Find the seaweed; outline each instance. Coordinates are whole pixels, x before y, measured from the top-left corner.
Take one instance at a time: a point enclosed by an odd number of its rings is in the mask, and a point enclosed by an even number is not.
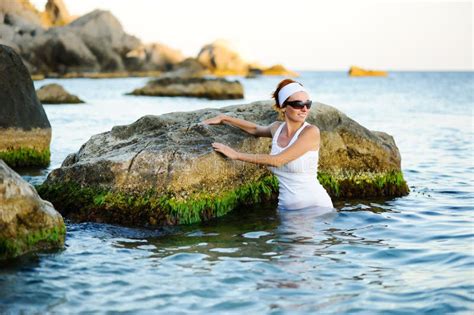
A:
[[[91,221],[115,223],[124,225],[139,226],[156,226],[195,223],[222,216],[241,205],[253,205],[265,202],[272,202],[277,199],[278,191],[278,179],[272,175],[266,175],[259,180],[242,185],[234,189],[215,193],[204,191],[182,195],[176,192],[170,191],[161,192],[150,190],[140,193],[130,193],[98,187],[82,186],[73,182],[49,184],[45,183],[37,187],[38,192],[43,198],[52,202],[56,208],[63,214],[79,221]],[[409,191],[401,171],[393,171],[384,173],[362,172],[340,172],[330,173],[320,172],[317,177],[333,199],[375,197],[390,197],[407,195]]]
[[[34,166],[48,166],[50,162],[50,152],[49,148],[43,150],[39,150],[32,148],[16,148],[14,149],[9,149],[6,151],[0,151],[0,157],[5,163],[11,167]]]
[[[28,252],[43,249],[58,248],[63,246],[65,238],[66,230],[65,225],[42,229],[31,232],[24,232],[13,238],[0,238],[0,259],[11,258],[19,256]]]

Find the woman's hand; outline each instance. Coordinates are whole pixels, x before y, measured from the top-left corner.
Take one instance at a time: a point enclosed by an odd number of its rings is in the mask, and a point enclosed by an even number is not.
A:
[[[217,116],[203,121],[202,123],[208,125],[215,125],[222,124],[224,120],[227,116],[223,114],[221,114]]]
[[[221,143],[212,143],[212,146],[216,152],[219,152],[223,154],[229,158],[233,160],[237,159],[239,154],[238,152],[228,146]]]

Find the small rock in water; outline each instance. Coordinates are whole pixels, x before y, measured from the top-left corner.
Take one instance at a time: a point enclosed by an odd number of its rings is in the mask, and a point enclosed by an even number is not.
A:
[[[42,87],[36,91],[39,99],[43,104],[72,104],[85,103],[80,98],[67,92],[61,85],[57,84],[49,84]]]
[[[243,85],[238,81],[231,81],[220,78],[210,79],[212,78],[188,77],[164,77],[148,82],[144,88],[135,89],[130,95],[163,96],[177,96],[192,97],[212,99],[240,99],[244,97]]]

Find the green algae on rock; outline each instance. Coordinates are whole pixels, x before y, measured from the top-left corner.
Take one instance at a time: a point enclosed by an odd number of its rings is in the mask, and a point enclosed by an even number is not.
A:
[[[145,116],[130,125],[113,127],[111,131],[93,136],[77,153],[70,154],[59,168],[52,171],[45,182],[38,188],[41,195],[51,201],[65,216],[82,221],[97,221],[140,226],[191,223],[205,220],[222,215],[241,205],[276,201],[278,183],[266,167],[239,161],[228,160],[212,150],[211,143],[216,141],[228,144],[240,152],[269,153],[271,145],[271,138],[256,138],[228,125],[211,126],[200,124],[204,120],[222,113],[266,125],[277,120],[277,113],[271,109],[272,102],[264,101],[213,109],[204,109],[191,112],[170,113],[158,116]],[[401,158],[393,138],[385,133],[369,131],[333,107],[318,103],[308,117],[308,122],[317,125],[321,131],[320,167],[319,180],[334,199],[376,197],[391,197],[407,195],[408,188],[400,169]]]
[[[276,196],[278,189],[278,183],[275,177],[270,175],[255,183],[247,183],[233,191],[227,191],[214,194],[200,193],[195,193],[184,198],[180,196],[174,196],[171,192],[163,194],[150,190],[141,195],[109,191],[96,187],[82,187],[73,183],[69,184],[39,185],[36,190],[44,197],[54,199],[54,203],[60,208],[65,215],[80,221],[89,221],[115,223],[136,226],[154,226],[196,223],[224,215],[238,206],[256,204],[266,201],[276,200]]]
[[[48,166],[50,162],[50,150],[46,149],[39,151],[33,148],[11,148],[4,151],[0,151],[0,159],[12,167],[35,166]]]
[[[48,249],[62,248],[64,242],[66,229],[62,217],[53,207],[50,202],[42,200],[32,186],[26,182],[17,174],[12,170],[0,159],[0,259],[12,258],[29,252]]]
[[[49,164],[50,155],[49,150],[51,138],[51,126],[44,110],[36,95],[32,81],[29,73],[18,54],[11,48],[0,44],[0,98],[1,102],[0,111],[0,158],[5,160],[5,162],[12,166],[44,166]]]
[[[380,197],[403,196],[408,194],[409,190],[401,171],[391,171],[383,173],[369,172],[360,172],[356,173],[348,171],[348,172],[327,173],[323,172],[318,172],[318,180],[328,192],[332,198],[336,200],[346,198],[363,198]]]

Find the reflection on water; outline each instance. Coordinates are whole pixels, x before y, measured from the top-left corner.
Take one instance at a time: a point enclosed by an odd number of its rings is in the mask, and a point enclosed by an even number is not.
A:
[[[473,218],[474,182],[472,112],[473,73],[395,73],[386,78],[348,79],[343,73],[303,73],[301,80],[317,95],[314,99],[335,105],[372,130],[383,130],[393,135],[401,151],[403,171],[412,191],[409,196],[388,200],[341,200],[335,202],[336,211],[325,213],[318,211],[280,212],[274,204],[263,207],[239,209],[224,217],[206,223],[153,230],[126,228],[104,224],[67,222],[66,246],[63,251],[33,255],[0,264],[0,313],[144,313],[245,313],[306,314],[310,313],[403,314],[426,314],[471,313],[474,309],[474,235]],[[232,102],[161,98],[128,97],[122,94],[145,82],[141,78],[101,80],[46,80],[36,85],[60,81],[68,90],[86,100],[87,104],[79,106],[47,106],[46,111],[53,127],[52,164],[47,170],[22,170],[23,177],[33,183],[40,183],[50,169],[58,166],[68,153],[75,151],[93,134],[109,130],[113,125],[131,123],[142,115],[226,105]],[[248,101],[265,98],[280,78],[260,78],[255,80],[243,79]]]

